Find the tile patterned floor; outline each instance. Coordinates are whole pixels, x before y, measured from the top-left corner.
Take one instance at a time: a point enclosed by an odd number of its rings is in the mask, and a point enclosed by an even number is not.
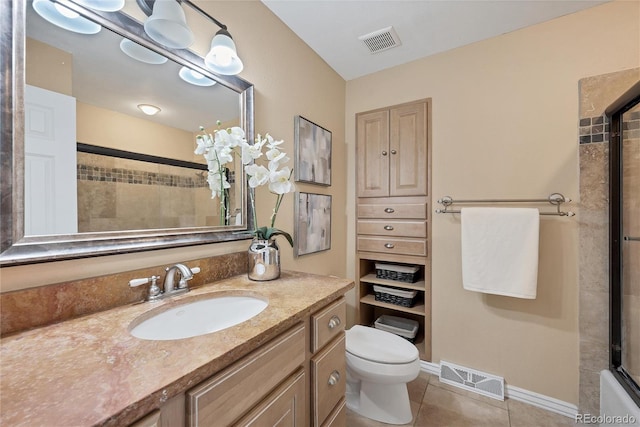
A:
[[[420,376],[408,385],[413,415],[413,422],[404,426],[421,427],[555,427],[577,426],[573,419],[544,410],[521,402],[507,399],[500,401],[448,385],[440,382],[437,376],[422,372]],[[347,409],[347,427],[381,427],[390,425],[370,420]]]

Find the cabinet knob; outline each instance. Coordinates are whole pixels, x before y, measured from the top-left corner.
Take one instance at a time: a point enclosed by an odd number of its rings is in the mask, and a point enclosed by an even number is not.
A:
[[[334,315],[334,317],[333,315],[328,323],[328,327],[329,329],[333,329],[341,324],[341,321],[339,317]]]
[[[394,244],[390,243],[386,243],[384,246],[389,249],[393,249],[394,248]]]
[[[382,156],[387,156],[388,152],[387,154],[387,151],[382,151]]]
[[[337,385],[340,380],[340,373],[336,370],[334,370],[329,377],[328,382],[329,385],[332,386]]]
[[[391,150],[391,154],[393,155],[397,154],[397,151],[395,150]]]
[[[385,227],[384,225],[384,230],[390,231],[394,230],[394,227],[390,225],[386,225]]]
[[[388,208],[390,207],[386,208],[385,207],[384,212],[388,213],[392,213],[396,211],[392,208]]]

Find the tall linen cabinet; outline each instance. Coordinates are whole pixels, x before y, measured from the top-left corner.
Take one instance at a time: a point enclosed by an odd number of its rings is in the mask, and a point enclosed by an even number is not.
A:
[[[431,361],[431,314],[430,201],[431,175],[430,136],[431,99],[425,99],[404,104],[397,105],[356,114],[356,161],[357,179],[356,274],[357,322],[364,325],[373,325],[376,319],[384,314],[402,317],[417,321],[419,326],[415,342],[422,360]],[[376,265],[409,265],[418,267],[417,281],[411,283],[376,277]],[[375,298],[374,286],[392,287],[400,291],[417,291],[413,307],[406,307]]]

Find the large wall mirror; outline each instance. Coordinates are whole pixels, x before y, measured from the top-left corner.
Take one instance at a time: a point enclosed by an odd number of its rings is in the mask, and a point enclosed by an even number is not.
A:
[[[253,141],[253,85],[236,76],[221,76],[208,71],[201,56],[187,49],[166,49],[150,40],[144,32],[139,2],[130,0],[120,12],[103,12],[85,9],[72,2],[61,1],[102,28],[96,34],[80,34],[63,29],[47,21],[35,12],[31,0],[1,2],[3,95],[2,120],[2,234],[0,264],[11,265],[245,239],[251,217],[241,161],[227,170],[227,178],[230,183],[224,208],[212,197],[207,181],[207,169],[205,159],[193,153],[201,126],[210,132],[220,127],[241,126],[245,131],[248,141]],[[199,28],[210,26],[209,39],[219,28],[204,18]],[[154,116],[142,111],[144,105],[156,106],[159,110]]]

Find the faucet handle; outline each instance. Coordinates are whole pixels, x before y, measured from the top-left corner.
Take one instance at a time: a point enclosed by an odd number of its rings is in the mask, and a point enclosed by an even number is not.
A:
[[[151,280],[151,285],[149,289],[148,299],[150,300],[157,299],[162,293],[161,289],[158,287],[157,282],[160,276],[152,276],[149,278],[143,278],[133,279],[129,281],[129,287],[136,287],[150,282]]]
[[[187,281],[192,279],[193,278],[193,274],[197,274],[201,271],[200,267],[195,267],[191,268],[187,267],[188,271],[192,274],[190,276],[186,277],[182,274],[181,277],[178,283],[178,289],[184,289],[188,287],[187,282]]]

